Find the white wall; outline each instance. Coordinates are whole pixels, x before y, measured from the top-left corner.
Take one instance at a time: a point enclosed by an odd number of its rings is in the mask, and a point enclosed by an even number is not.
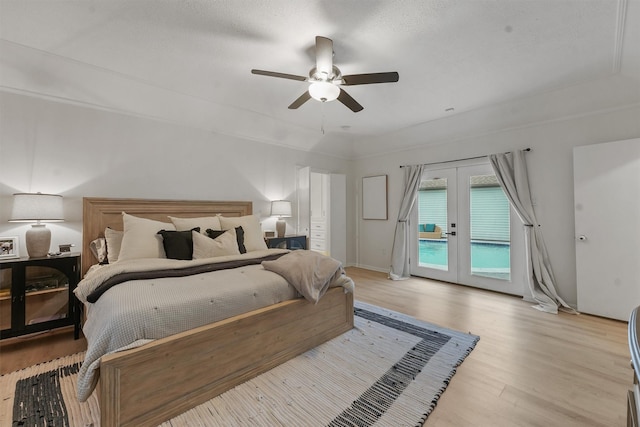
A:
[[[558,284],[558,292],[567,302],[576,306],[576,285],[574,231],[572,148],[576,146],[640,137],[640,106],[635,106],[578,117],[550,121],[485,133],[452,141],[443,140],[439,134],[437,146],[430,139],[430,124],[410,129],[410,136],[405,129],[402,136],[424,141],[424,146],[403,151],[355,160],[352,175],[352,190],[358,192],[362,177],[383,174],[389,174],[389,221],[368,221],[357,218],[357,246],[352,254],[354,264],[381,271],[388,271],[395,224],[401,199],[404,176],[400,165],[446,161],[531,147],[532,151],[527,156],[531,190],[538,220],[542,226]],[[464,115],[449,119],[448,125],[455,129],[457,125],[456,120],[464,120]],[[396,140],[398,135],[384,135],[390,141]]]
[[[66,222],[46,225],[52,229],[52,250],[62,243],[81,245],[82,197],[101,197],[230,200],[248,200],[254,202],[254,213],[263,218],[263,229],[275,229],[275,219],[268,217],[271,199],[295,199],[296,166],[308,166],[336,173],[346,173],[348,162],[332,157],[239,139],[188,127],[9,93],[0,92],[0,161],[2,172],[0,176],[0,236],[18,236],[22,242],[28,225],[7,222],[11,209],[11,195],[16,192],[39,192],[60,194],[64,196]],[[289,230],[295,229],[295,212],[288,225]]]
[[[270,199],[295,198],[296,166],[308,166],[328,172],[347,173],[347,263],[388,272],[392,242],[402,187],[403,173],[400,165],[443,161],[531,147],[528,157],[532,193],[536,203],[537,216],[543,228],[556,275],[560,295],[571,304],[576,303],[576,287],[573,206],[572,150],[575,146],[640,137],[640,109],[638,105],[577,117],[547,121],[495,131],[484,131],[449,140],[440,133],[430,139],[432,123],[403,130],[401,134],[383,136],[390,141],[409,138],[414,148],[352,160],[347,160],[239,139],[198,129],[14,94],[0,91],[0,236],[17,235],[22,241],[28,225],[8,223],[13,192],[50,192],[64,195],[66,223],[48,224],[52,231],[52,249],[63,243],[81,244],[82,197],[129,197],[185,199],[250,200],[254,202],[254,212],[263,217],[266,230],[275,228],[273,218],[267,218]],[[360,219],[360,188],[362,176],[389,174],[389,221],[364,221]],[[448,127],[455,129],[467,118],[464,113],[437,123],[437,128]],[[289,229],[296,226],[291,218]],[[416,147],[415,141],[425,141]]]

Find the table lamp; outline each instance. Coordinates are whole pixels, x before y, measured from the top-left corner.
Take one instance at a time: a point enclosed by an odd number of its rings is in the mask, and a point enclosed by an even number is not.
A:
[[[277,200],[271,202],[271,216],[278,216],[278,219],[276,223],[276,227],[277,237],[284,237],[286,229],[286,222],[281,218],[291,217],[292,213],[291,208],[291,202],[286,200]]]
[[[27,230],[25,238],[25,244],[29,257],[43,257],[47,255],[50,249],[51,235],[50,231],[43,222],[63,222],[63,211],[62,196],[58,195],[37,193],[17,193],[13,195],[13,208],[11,217],[8,222],[35,222],[31,229]]]

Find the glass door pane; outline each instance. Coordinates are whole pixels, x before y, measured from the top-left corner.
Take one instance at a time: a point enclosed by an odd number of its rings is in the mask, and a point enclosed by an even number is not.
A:
[[[418,194],[418,223],[419,245],[419,266],[428,267],[443,270],[449,270],[448,255],[448,243],[446,237],[447,223],[447,178],[436,178],[422,181],[420,187]]]
[[[68,301],[69,297],[68,288],[69,284],[68,277],[62,272],[54,268],[39,266],[30,266],[25,269],[26,278],[25,287],[25,324],[28,325],[68,317],[69,313],[69,306]]]
[[[510,280],[511,276],[510,259],[510,207],[509,203],[494,174],[488,175],[473,175],[469,178],[470,200],[470,236],[471,274],[503,280]]]
[[[12,268],[4,268],[0,270],[0,330],[11,329],[11,319],[12,309],[11,304],[12,296],[11,298],[12,280]]]
[[[456,177],[455,168],[424,172],[420,185],[411,224],[414,234],[412,240],[412,258],[417,262],[411,262],[412,274],[447,281],[455,282],[457,274],[457,255],[455,231],[456,217]]]

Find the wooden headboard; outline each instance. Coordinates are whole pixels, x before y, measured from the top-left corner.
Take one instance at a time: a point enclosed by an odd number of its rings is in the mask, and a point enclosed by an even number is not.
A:
[[[193,217],[210,216],[218,214],[229,217],[248,215],[252,214],[252,202],[244,201],[201,201],[134,199],[102,198],[83,198],[82,277],[91,266],[97,262],[90,249],[89,245],[95,238],[104,237],[104,228],[109,227],[116,230],[123,230],[122,211],[135,216],[166,222],[170,222],[168,216],[181,217]]]

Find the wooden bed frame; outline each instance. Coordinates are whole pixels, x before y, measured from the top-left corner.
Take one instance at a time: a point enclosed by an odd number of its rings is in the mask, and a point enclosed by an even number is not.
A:
[[[100,380],[97,389],[103,426],[136,426],[157,425],[202,403],[314,347],[353,328],[353,294],[344,292],[341,287],[329,290],[316,306],[303,299],[291,300],[233,317],[152,342],[142,347],[105,356],[101,359]],[[252,202],[232,202],[83,198],[83,228],[82,269],[83,275],[95,260],[89,249],[90,242],[103,234],[106,227],[122,230],[122,211],[136,216],[168,222],[167,216],[186,217],[208,216],[220,213],[226,216],[239,216],[252,214]]]

